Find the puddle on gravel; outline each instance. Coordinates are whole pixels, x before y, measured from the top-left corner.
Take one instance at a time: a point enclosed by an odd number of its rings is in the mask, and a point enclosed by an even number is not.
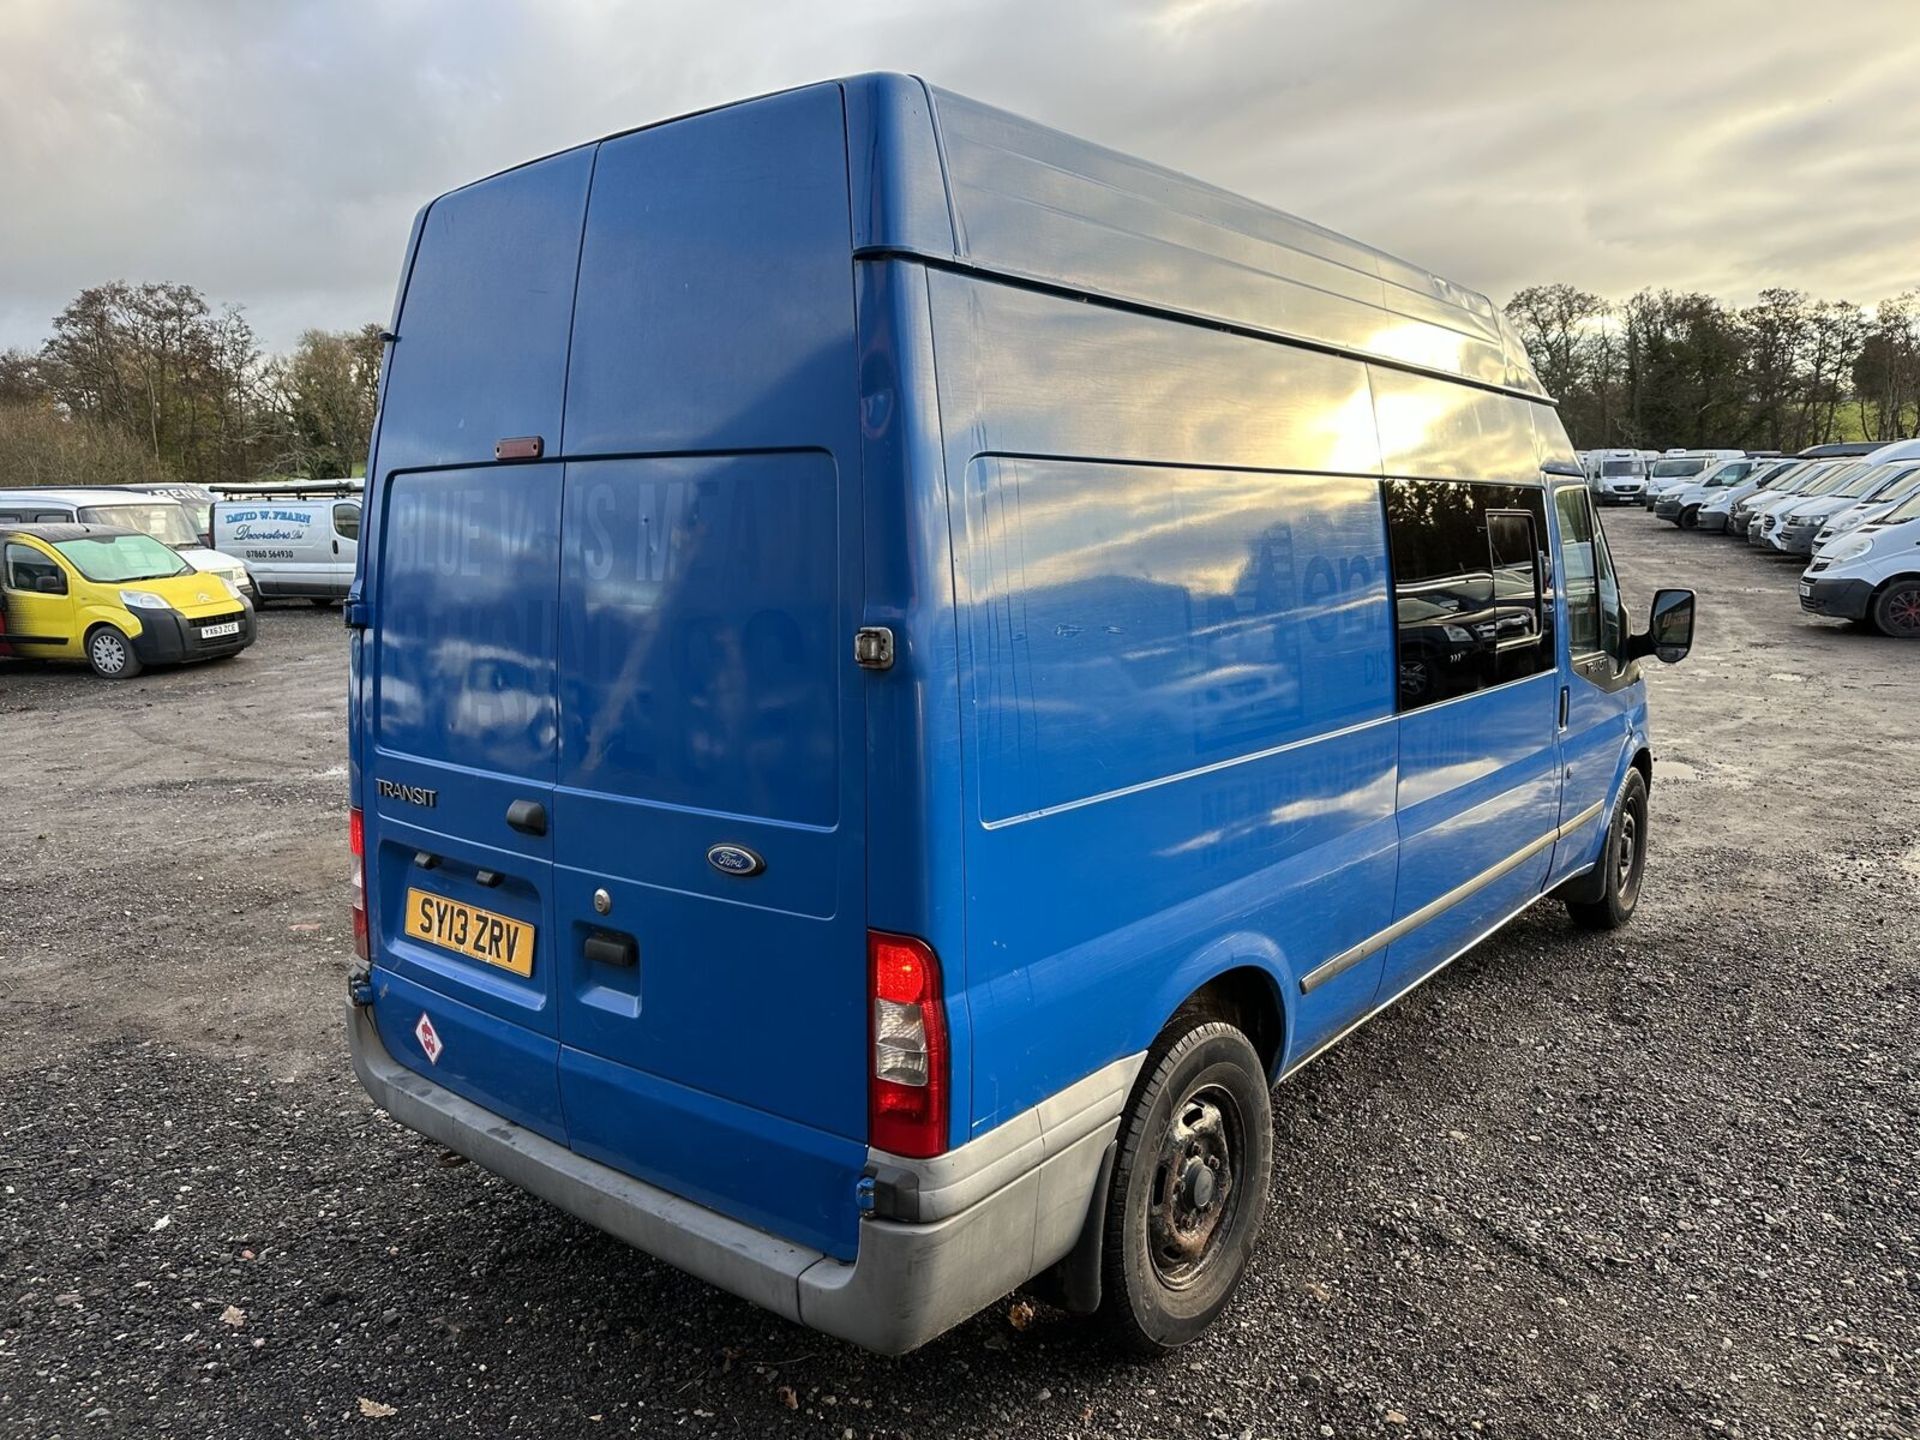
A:
[[[1767,679],[1774,682],[1795,683],[1804,683],[1808,677],[1804,675],[1786,672],[1777,672],[1768,674]]]
[[[1903,868],[1916,875],[1920,875],[1920,844],[1916,846],[1901,857],[1899,862]]]
[[[1683,761],[1671,759],[1662,759],[1657,764],[1657,775],[1662,780],[1696,781],[1702,778],[1702,772],[1696,766]]]

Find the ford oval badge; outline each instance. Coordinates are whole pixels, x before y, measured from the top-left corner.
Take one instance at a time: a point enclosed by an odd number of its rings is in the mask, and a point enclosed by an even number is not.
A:
[[[752,850],[742,846],[722,843],[712,846],[707,853],[708,862],[716,869],[725,874],[741,877],[749,877],[759,873],[766,867],[762,857]]]

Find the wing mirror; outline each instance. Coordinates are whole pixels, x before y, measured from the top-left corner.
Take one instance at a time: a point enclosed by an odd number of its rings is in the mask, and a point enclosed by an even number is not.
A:
[[[1692,644],[1695,620],[1696,598],[1693,590],[1663,589],[1656,593],[1651,606],[1648,632],[1631,637],[1627,648],[1629,660],[1651,655],[1666,664],[1678,663],[1688,655]]]

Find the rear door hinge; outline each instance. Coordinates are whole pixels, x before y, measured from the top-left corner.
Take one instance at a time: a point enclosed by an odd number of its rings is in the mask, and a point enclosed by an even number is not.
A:
[[[366,602],[356,595],[349,595],[342,607],[344,626],[350,630],[365,630],[369,624]]]
[[[882,626],[867,626],[857,629],[854,641],[854,657],[859,667],[877,670],[888,670],[893,666],[895,655],[894,635],[890,628]]]

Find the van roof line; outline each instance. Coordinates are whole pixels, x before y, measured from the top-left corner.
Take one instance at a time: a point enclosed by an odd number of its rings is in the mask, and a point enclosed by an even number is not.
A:
[[[1371,246],[1183,173],[1113,150],[927,84],[917,76],[879,72],[826,81],[842,90],[852,156],[854,250],[865,255],[900,254],[993,276],[1041,284],[1252,334],[1320,348],[1550,404],[1516,331],[1488,297]],[[686,119],[792,92],[784,90],[638,125],[540,158],[548,159]]]

